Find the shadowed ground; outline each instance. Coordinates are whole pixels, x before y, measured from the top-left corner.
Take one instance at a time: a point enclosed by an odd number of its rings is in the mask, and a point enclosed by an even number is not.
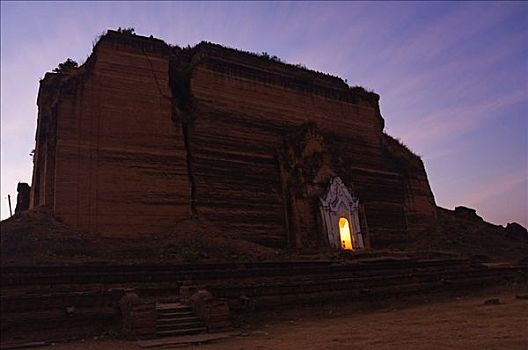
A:
[[[189,346],[182,349],[216,349],[220,350],[273,349],[326,349],[330,350],[353,349],[520,349],[528,349],[528,300],[516,298],[517,295],[526,295],[526,289],[522,291],[487,292],[464,298],[427,304],[415,305],[402,302],[397,306],[390,306],[372,311],[356,309],[359,305],[350,304],[342,306],[312,307],[294,311],[286,311],[275,314],[269,314],[255,322],[245,335],[213,343]],[[52,348],[59,350],[71,349],[76,350],[92,349],[109,350],[140,349],[135,343],[112,340],[92,341],[58,344]],[[501,302],[497,305],[485,305],[485,300],[499,298]]]

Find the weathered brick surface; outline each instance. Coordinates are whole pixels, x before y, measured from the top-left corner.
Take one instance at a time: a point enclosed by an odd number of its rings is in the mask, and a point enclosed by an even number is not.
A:
[[[91,57],[77,76],[68,78],[61,88],[45,89],[45,82],[41,88],[40,95],[53,94],[53,102],[39,100],[40,113],[39,124],[44,124],[46,118],[53,119],[56,126],[56,140],[54,151],[54,172],[55,178],[47,188],[53,186],[53,199],[34,201],[34,205],[43,204],[52,206],[56,215],[66,222],[85,229],[111,235],[133,235],[158,232],[169,228],[180,218],[189,213],[190,187],[186,170],[186,157],[181,130],[176,127],[171,118],[172,108],[168,69],[169,55],[164,44],[154,43],[161,47],[156,51],[149,51],[147,46],[133,47],[126,42],[111,37],[100,41]],[[48,108],[48,103],[52,104],[51,110],[56,110],[55,116],[43,114]],[[39,177],[48,179],[42,172],[50,166],[43,165]],[[68,83],[73,86],[69,90],[63,86]],[[37,140],[37,148],[43,144]]]
[[[435,220],[434,202],[422,161],[399,143],[383,133],[384,123],[379,111],[378,95],[356,88],[350,88],[339,79],[204,42],[193,49],[171,48],[159,40],[110,32],[99,41],[87,63],[67,77],[49,73],[41,84],[39,95],[39,119],[31,204],[51,206],[57,216],[76,226],[109,235],[133,235],[162,232],[192,213],[208,219],[219,230],[237,237],[267,245],[284,247],[318,246],[327,244],[318,215],[318,200],[332,176],[339,176],[360,200],[362,230],[370,233],[373,248],[404,239],[409,230],[424,229]]]
[[[409,228],[428,226],[434,221],[434,201],[421,160],[382,132],[383,120],[380,114],[376,95],[363,95],[330,78],[318,83],[314,73],[310,82],[299,82],[298,86],[290,86],[298,74],[293,70],[284,70],[280,64],[267,63],[216,47],[204,47],[204,60],[194,68],[191,80],[191,87],[194,117],[192,125],[191,140],[193,155],[192,171],[196,182],[196,207],[198,212],[234,234],[264,244],[281,246],[287,243],[294,246],[319,245],[324,240],[317,217],[318,199],[326,187],[330,176],[339,175],[364,204],[368,228],[373,234],[375,246],[402,239]],[[291,149],[283,147],[286,139],[311,124],[317,125],[318,134],[294,138]],[[282,155],[286,158],[283,172],[277,172],[278,159]],[[288,156],[296,147],[301,148],[298,160]],[[285,188],[281,184],[284,176],[291,177]],[[289,200],[284,193],[293,187],[299,187],[293,190]],[[330,162],[323,159],[328,153]]]

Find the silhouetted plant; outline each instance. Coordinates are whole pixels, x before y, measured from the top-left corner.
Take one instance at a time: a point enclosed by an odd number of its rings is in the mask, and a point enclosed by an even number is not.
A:
[[[108,34],[106,33],[108,32],[104,31],[103,32],[96,36],[96,37],[92,42],[92,48],[94,48],[104,35]]]
[[[266,52],[261,52],[260,56],[264,58],[269,59],[271,58],[269,54]]]
[[[119,27],[117,31],[120,33],[130,35],[134,35],[135,33],[135,28],[131,27],[127,28],[123,28]]]
[[[72,72],[72,71],[78,67],[78,63],[72,59],[68,58],[67,60],[59,64],[57,68],[53,69],[53,72],[63,74]]]
[[[383,132],[383,133],[386,139],[390,142],[396,143],[408,152],[420,159],[422,158],[422,156],[415,153],[410,149],[410,147],[405,144],[400,138],[391,136],[384,131]]]
[[[257,53],[233,48],[219,44],[214,43],[207,41],[202,41],[191,49],[197,50],[204,47],[204,45],[207,50],[207,46],[221,48],[235,52],[247,54],[252,56],[257,57],[263,58],[272,61],[279,62],[287,66],[294,67],[323,76],[331,78],[343,83],[346,87],[346,84],[342,78],[324,72],[313,70],[308,68],[302,64],[291,64],[284,61],[276,56],[270,56],[270,54],[266,52]]]
[[[361,86],[352,86],[354,87],[350,87],[350,90],[360,93],[366,93],[364,94],[373,93],[375,92],[372,90],[368,90],[365,88]]]

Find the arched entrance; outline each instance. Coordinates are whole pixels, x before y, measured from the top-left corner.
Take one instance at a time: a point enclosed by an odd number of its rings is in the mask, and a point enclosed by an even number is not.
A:
[[[330,181],[327,191],[320,199],[321,204],[320,209],[322,220],[323,228],[326,232],[330,246],[338,249],[351,250],[364,249],[365,245],[359,219],[359,199],[351,196],[345,185],[339,177],[333,177]]]

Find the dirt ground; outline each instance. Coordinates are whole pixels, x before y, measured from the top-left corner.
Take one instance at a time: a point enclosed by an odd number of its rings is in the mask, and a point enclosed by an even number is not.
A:
[[[288,258],[284,252],[239,239],[234,239],[214,231],[211,224],[205,220],[189,217],[178,222],[170,231],[148,236],[132,237],[110,237],[80,230],[65,224],[59,219],[53,216],[50,209],[41,207],[16,214],[0,223],[0,259],[2,266],[17,265],[39,265],[100,264],[173,264],[205,262],[210,263],[230,261],[242,261],[246,262],[278,260]]]
[[[362,309],[355,304],[327,307],[314,307],[280,312],[276,314],[268,313],[240,336],[207,344],[201,344],[177,348],[182,349],[225,350],[280,349],[327,350],[363,349],[379,350],[384,349],[514,349],[528,350],[528,300],[516,296],[526,296],[528,290],[514,292],[510,291],[491,292],[439,302],[418,305],[398,303],[399,307],[389,306],[373,310]],[[111,340],[89,341],[55,345],[49,348],[56,350],[112,350],[141,349],[133,342]],[[499,304],[485,305],[486,300],[499,298]]]

